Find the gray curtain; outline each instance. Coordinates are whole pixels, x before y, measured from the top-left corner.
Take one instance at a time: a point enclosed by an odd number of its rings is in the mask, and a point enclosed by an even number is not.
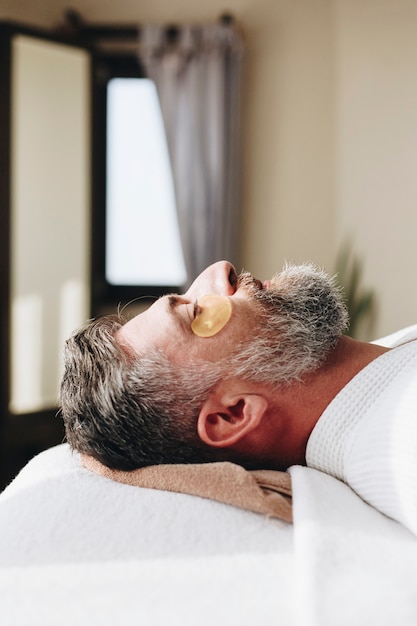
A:
[[[239,216],[240,93],[243,51],[243,38],[234,23],[184,27],[175,30],[174,34],[164,26],[153,25],[141,27],[139,54],[148,76],[155,82],[160,101],[172,167],[182,245],[189,281],[193,280],[208,264],[226,258],[236,263]]]

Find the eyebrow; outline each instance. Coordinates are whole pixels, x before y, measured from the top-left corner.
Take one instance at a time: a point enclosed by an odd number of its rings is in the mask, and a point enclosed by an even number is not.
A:
[[[183,329],[188,327],[183,316],[178,314],[177,308],[181,301],[180,297],[174,294],[167,295],[167,311],[178,327],[180,327]]]
[[[167,309],[169,314],[178,317],[177,312],[177,307],[179,303],[179,298],[176,294],[171,294],[167,296]]]
[[[179,298],[177,295],[173,294],[169,294],[167,297],[169,311],[170,309],[171,313],[173,309],[177,306]]]

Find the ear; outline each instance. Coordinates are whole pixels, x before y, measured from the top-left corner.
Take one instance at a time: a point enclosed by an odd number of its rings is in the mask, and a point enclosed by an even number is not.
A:
[[[262,394],[256,393],[223,394],[215,391],[204,403],[200,412],[197,425],[198,434],[202,441],[213,447],[230,447],[246,436],[259,425],[268,407],[268,401]]]

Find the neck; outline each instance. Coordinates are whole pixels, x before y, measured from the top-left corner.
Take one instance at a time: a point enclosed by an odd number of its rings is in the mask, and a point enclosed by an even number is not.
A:
[[[323,412],[333,399],[356,374],[374,360],[389,350],[384,347],[357,341],[347,337],[342,337],[329,358],[319,369],[305,376],[303,380],[294,383],[285,388],[273,391],[268,422],[269,426],[265,437],[264,458],[269,468],[282,469],[295,464],[305,465],[305,456],[307,443],[313,429]]]

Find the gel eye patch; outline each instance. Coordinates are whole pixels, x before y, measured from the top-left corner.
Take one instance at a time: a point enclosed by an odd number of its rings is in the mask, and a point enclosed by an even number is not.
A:
[[[197,302],[199,310],[191,325],[192,332],[199,337],[211,337],[218,333],[227,323],[231,317],[232,309],[232,305],[230,299],[225,296],[211,294],[201,297]]]

